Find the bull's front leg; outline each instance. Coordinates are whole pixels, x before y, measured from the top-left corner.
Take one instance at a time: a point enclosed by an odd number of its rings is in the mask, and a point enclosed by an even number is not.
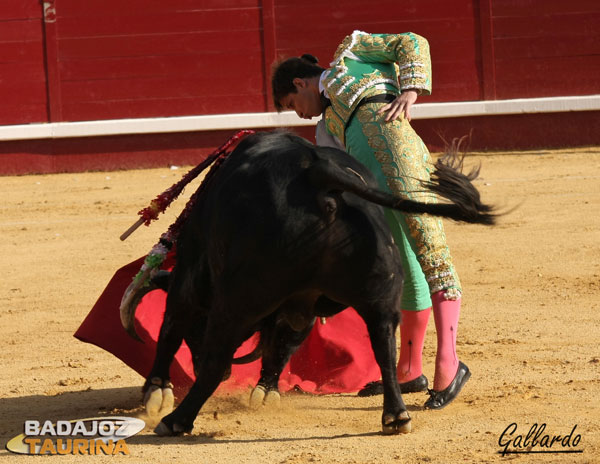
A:
[[[210,380],[207,375],[203,375],[196,379],[193,385],[183,400],[172,413],[164,417],[153,432],[161,436],[171,436],[180,435],[184,433],[190,433],[193,429],[193,424],[202,406],[218,386],[226,369],[213,367],[205,370],[203,370],[203,374],[209,371],[216,372],[220,372],[216,375],[212,375]],[[214,358],[210,363],[215,362],[230,362],[231,355],[229,360],[225,357]]]
[[[384,396],[382,420],[382,430],[384,434],[392,434],[409,433],[411,429],[411,419],[401,396],[401,391],[397,380],[396,365],[396,347],[395,334],[396,324],[392,317],[380,314],[374,314],[370,311],[369,318],[365,319],[370,337],[372,346],[376,360],[381,369],[384,392]]]
[[[170,413],[173,409],[174,401],[173,386],[170,380],[170,367],[176,353],[183,341],[186,325],[185,313],[173,298],[168,297],[164,319],[160,330],[154,362],[151,370],[142,389],[144,396],[144,405],[149,417],[161,416]]]
[[[194,421],[203,405],[216,389],[222,380],[226,371],[231,365],[232,358],[240,338],[231,327],[227,327],[225,322],[216,317],[208,321],[206,333],[195,366],[198,372],[194,383],[184,399],[172,413],[162,418],[161,422],[154,430],[157,434],[162,436],[177,435],[192,432]]]

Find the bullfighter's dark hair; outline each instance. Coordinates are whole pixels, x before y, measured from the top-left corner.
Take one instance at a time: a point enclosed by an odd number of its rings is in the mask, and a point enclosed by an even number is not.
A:
[[[281,100],[290,93],[296,93],[297,91],[293,81],[294,78],[310,78],[316,76],[320,76],[324,69],[318,63],[318,59],[312,55],[305,54],[300,57],[292,57],[278,62],[273,65],[272,78],[272,91],[274,104],[278,112],[284,109],[281,104]]]

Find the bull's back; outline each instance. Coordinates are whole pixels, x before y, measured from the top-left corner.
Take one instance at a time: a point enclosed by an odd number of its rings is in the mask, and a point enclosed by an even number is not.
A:
[[[349,155],[338,151],[318,153],[320,149],[296,137],[269,134],[245,139],[219,168],[194,212],[195,234],[186,234],[186,240],[203,240],[206,259],[214,284],[230,288],[279,288],[283,293],[314,285],[318,281],[332,281],[331,276],[338,276],[347,283],[358,277],[353,286],[359,287],[363,277],[345,275],[347,270],[359,267],[360,263],[371,263],[383,245],[378,238],[385,229],[382,209],[354,195],[338,193],[335,199],[338,209],[332,222],[318,202],[318,197],[328,190],[328,185],[316,185],[309,175],[310,169],[324,157],[354,170],[369,179],[359,163],[348,162]]]
[[[212,262],[233,269],[249,268],[256,265],[257,261],[265,263],[277,261],[283,264],[297,254],[297,245],[309,230],[315,230],[321,220],[316,198],[317,190],[309,180],[306,172],[315,159],[310,145],[281,134],[258,134],[244,140],[221,166],[211,182],[202,205],[203,236],[210,238],[208,252]]]

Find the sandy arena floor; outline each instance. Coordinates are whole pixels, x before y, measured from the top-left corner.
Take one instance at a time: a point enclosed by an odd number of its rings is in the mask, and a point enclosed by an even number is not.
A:
[[[413,433],[401,436],[380,435],[381,397],[284,395],[280,410],[252,412],[247,406],[247,392],[211,398],[197,418],[193,434],[177,438],[159,438],[148,429],[127,441],[130,457],[94,456],[87,461],[239,463],[401,463],[564,462],[591,463],[600,460],[600,301],[600,148],[472,155],[467,166],[483,163],[481,177],[476,183],[486,201],[507,209],[519,205],[494,228],[447,223],[448,237],[465,289],[457,352],[474,373],[457,401],[442,411],[423,411],[426,394],[404,395],[413,419]],[[118,236],[137,219],[136,212],[161,191],[179,179],[187,169],[162,169],[134,171],[13,177],[2,177],[1,252],[4,271],[0,293],[0,334],[2,375],[0,379],[0,440],[3,444],[23,431],[24,420],[77,419],[109,414],[139,416],[141,377],[111,355],[72,336],[115,271],[127,262],[145,254],[182,208],[183,198],[161,220],[120,243]],[[580,434],[580,443],[567,449],[556,443],[551,451],[583,451],[569,454],[498,455],[500,435],[512,423],[517,423],[517,434],[526,434],[534,424],[546,424],[545,433],[552,435]],[[425,347],[425,374],[433,378],[435,335],[431,321]],[[0,461],[23,462],[40,458],[13,455],[2,449]],[[67,456],[47,458],[78,463],[82,458]]]

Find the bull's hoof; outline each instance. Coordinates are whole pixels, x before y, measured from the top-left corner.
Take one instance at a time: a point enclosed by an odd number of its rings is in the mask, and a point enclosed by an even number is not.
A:
[[[155,433],[160,436],[179,436],[185,433],[191,433],[193,427],[187,427],[177,423],[174,423],[170,425],[168,420],[162,420],[154,430]]]
[[[156,428],[154,430],[155,433],[160,436],[173,436],[175,435],[173,431],[165,424],[161,421]]]
[[[144,398],[144,403],[147,414],[152,417],[162,417],[172,412],[174,405],[174,395],[172,385],[168,381],[164,388],[157,385],[151,385],[146,392]]]
[[[265,398],[266,394],[266,388],[261,385],[257,385],[252,391],[250,397],[249,404],[251,409],[257,409],[261,407]]]
[[[262,385],[257,385],[252,391],[250,397],[250,409],[257,409],[263,406],[263,405],[270,408],[279,408],[281,401],[281,397],[279,391],[272,389],[268,389]]]
[[[281,405],[281,396],[278,390],[269,390],[266,395],[263,401],[264,405],[268,408],[279,408]]]
[[[162,404],[163,398],[162,389],[155,385],[151,385],[146,392],[144,398],[144,403],[146,411],[149,416],[158,416]]]
[[[412,429],[411,423],[411,419],[407,411],[402,411],[399,415],[395,416],[391,414],[384,414],[382,421],[382,431],[384,435],[401,434],[410,433]]]
[[[161,406],[159,411],[159,415],[165,415],[169,414],[173,411],[174,407],[174,393],[172,388],[168,387],[162,389],[162,401]]]

